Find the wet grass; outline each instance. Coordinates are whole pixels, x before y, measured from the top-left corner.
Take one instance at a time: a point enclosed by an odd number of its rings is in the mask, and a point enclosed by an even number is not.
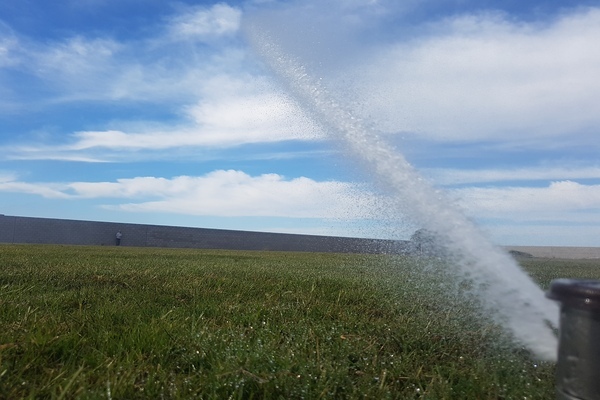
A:
[[[303,253],[22,245],[0,245],[0,398],[97,399],[175,398],[292,399],[344,398],[511,399],[545,399],[554,398],[553,365],[535,362],[525,351],[508,346],[497,327],[473,313],[473,305],[460,295],[460,285],[448,284],[448,277],[419,272],[432,268],[432,261],[393,256]],[[528,270],[543,285],[553,278],[580,274],[600,279],[598,264],[566,266],[559,261],[542,264],[526,260]]]

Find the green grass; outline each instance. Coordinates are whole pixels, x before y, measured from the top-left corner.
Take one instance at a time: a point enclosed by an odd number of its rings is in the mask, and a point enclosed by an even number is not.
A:
[[[302,398],[548,399],[554,397],[554,365],[535,362],[525,351],[508,346],[499,329],[473,311],[474,305],[456,293],[461,287],[444,285],[449,278],[436,273],[428,276],[418,272],[431,267],[431,262],[395,256],[302,253],[25,245],[0,245],[0,399],[38,398],[59,399],[82,398],[96,399],[177,398],[287,399]],[[575,264],[526,260],[525,265],[542,287],[555,277],[577,277],[600,278],[599,263]]]
[[[549,287],[551,280],[558,278],[556,277],[579,279],[593,279],[600,280],[600,259],[583,259],[579,260],[563,259],[530,259],[526,258],[519,261],[523,268],[530,273],[530,274],[541,287],[545,289]]]

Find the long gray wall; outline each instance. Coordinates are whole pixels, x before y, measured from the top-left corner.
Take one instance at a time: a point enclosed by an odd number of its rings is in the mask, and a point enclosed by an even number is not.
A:
[[[337,252],[393,253],[402,251],[407,243],[400,241],[383,240],[272,233],[166,226],[119,223],[24,217],[0,215],[0,242],[7,243],[69,244],[78,245],[115,245],[115,233],[120,230],[123,234],[121,246],[218,249],[294,251]]]
[[[165,226],[121,223],[8,216],[0,214],[0,243],[72,244],[77,245],[115,245],[115,233],[119,230],[123,232],[122,246],[219,249],[334,252],[391,253],[404,253],[410,251],[410,243],[405,241],[377,240],[368,239],[285,234],[227,230]],[[506,246],[505,250],[515,250],[529,253],[535,257],[580,259],[589,258],[600,258],[600,247],[520,246]]]

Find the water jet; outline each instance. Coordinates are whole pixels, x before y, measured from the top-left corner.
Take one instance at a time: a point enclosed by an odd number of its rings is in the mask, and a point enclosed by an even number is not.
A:
[[[279,42],[277,34],[260,24],[248,24],[245,30],[251,45],[271,69],[284,87],[305,111],[339,147],[345,156],[352,158],[370,178],[373,186],[387,197],[388,210],[416,221],[423,228],[437,233],[438,243],[452,258],[455,275],[472,283],[473,293],[479,299],[482,313],[491,317],[508,332],[518,346],[523,346],[531,350],[535,357],[544,360],[556,360],[557,341],[553,328],[558,327],[558,307],[546,298],[541,288],[528,277],[510,255],[488,241],[483,233],[458,207],[428,181],[378,132],[372,128],[372,124],[362,116],[354,114],[347,98],[306,66],[313,62],[304,62],[294,54],[294,49],[289,49]]]

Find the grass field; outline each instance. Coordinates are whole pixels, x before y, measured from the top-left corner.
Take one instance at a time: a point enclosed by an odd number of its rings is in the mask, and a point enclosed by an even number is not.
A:
[[[525,350],[510,346],[498,327],[475,314],[473,300],[461,295],[462,287],[438,271],[433,261],[394,256],[306,253],[222,251],[170,249],[19,245],[0,245],[0,398],[111,399],[162,398],[250,399],[387,398],[410,399],[554,399],[554,365],[534,361]],[[523,260],[523,265],[544,288],[555,277],[600,278],[600,261]]]

